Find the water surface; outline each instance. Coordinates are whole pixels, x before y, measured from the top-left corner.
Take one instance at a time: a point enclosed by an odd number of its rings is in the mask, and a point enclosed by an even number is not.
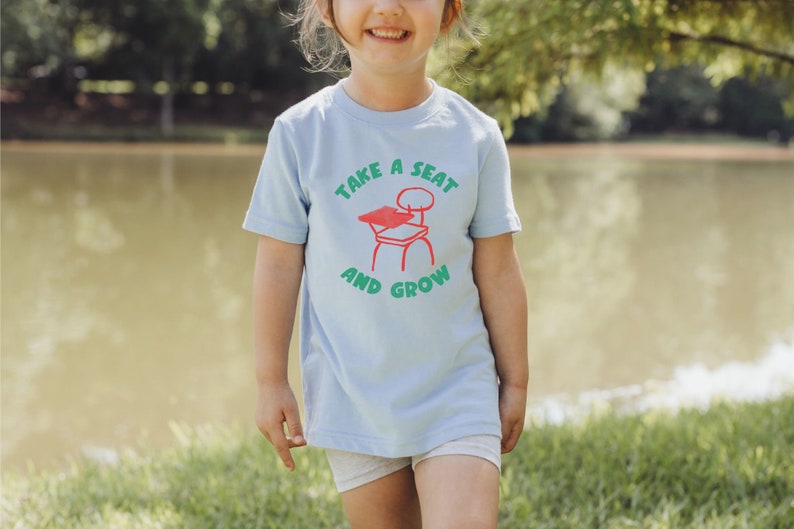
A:
[[[81,453],[105,455],[142,441],[160,446],[171,442],[170,422],[250,425],[254,392],[251,364],[250,284],[256,237],[240,228],[262,154],[262,147],[149,146],[64,144],[8,145],[2,151],[2,467],[23,468],[27,460],[41,467]],[[511,149],[515,198],[525,229],[516,238],[528,289],[532,404],[554,396],[630,387],[654,380],[674,380],[682,366],[700,365],[708,372],[738,361],[751,365],[794,336],[794,165],[790,152],[774,149],[706,151],[689,147],[676,151],[635,148]]]

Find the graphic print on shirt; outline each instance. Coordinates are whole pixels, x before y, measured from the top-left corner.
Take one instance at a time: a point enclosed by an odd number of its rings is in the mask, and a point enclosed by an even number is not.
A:
[[[405,271],[406,258],[409,248],[415,243],[421,241],[425,243],[429,251],[430,264],[436,264],[432,245],[428,238],[429,228],[425,223],[425,212],[432,208],[435,203],[435,197],[433,193],[421,187],[411,187],[402,190],[396,197],[397,208],[386,206],[380,208],[359,216],[359,220],[368,224],[373,232],[376,244],[373,253],[371,271],[375,271],[378,251],[383,244],[402,247],[401,271]]]
[[[420,161],[410,165],[411,172],[403,172],[403,160],[399,158],[392,161],[390,173],[385,174],[380,162],[373,162],[356,171],[334,190],[334,195],[346,201],[354,199],[364,186],[387,176],[402,177],[416,177],[429,183],[428,188],[438,187],[435,193],[426,188],[410,184],[397,193],[392,204],[385,204],[373,210],[366,209],[356,214],[357,220],[368,225],[374,238],[370,240],[373,247],[371,262],[366,264],[367,269],[362,270],[363,266],[350,266],[339,275],[352,286],[369,295],[388,294],[397,299],[407,299],[426,294],[450,281],[450,273],[445,263],[437,267],[430,226],[426,221],[426,213],[434,207],[437,199],[459,188],[459,183],[431,164]],[[375,274],[378,269],[382,273],[396,270],[399,262],[400,272],[407,275],[411,271],[406,272],[409,250],[411,254],[410,262],[424,267],[424,262],[435,269],[416,279],[396,281],[387,290]],[[394,253],[379,256],[384,245],[398,247],[401,258]]]

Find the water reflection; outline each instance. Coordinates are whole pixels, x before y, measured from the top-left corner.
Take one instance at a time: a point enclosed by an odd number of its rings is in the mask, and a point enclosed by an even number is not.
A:
[[[250,329],[248,303],[253,241],[239,229],[246,194],[258,165],[258,155],[143,153],[120,151],[82,152],[71,153],[7,150],[3,157],[3,463],[30,456],[39,462],[64,452],[76,452],[82,445],[115,446],[138,437],[141,430],[148,430],[155,441],[162,438],[170,419],[193,421],[248,419]]]
[[[573,420],[577,421],[596,414],[607,412],[631,413],[662,409],[671,412],[684,408],[696,408],[705,411],[714,401],[761,401],[778,398],[790,393],[794,387],[794,343],[779,342],[773,345],[768,353],[753,362],[732,361],[711,370],[701,363],[676,368],[669,380],[649,380],[643,383],[606,389],[589,390],[575,395],[563,394],[547,396],[532,402],[528,408],[529,424],[560,423]]]
[[[41,465],[89,447],[117,447],[132,444],[146,431],[150,442],[161,444],[171,439],[168,421],[250,423],[253,387],[250,365],[250,280],[255,238],[239,229],[261,156],[261,148],[52,145],[46,146],[4,146],[2,160],[2,464],[20,468],[28,458]],[[792,158],[751,162],[599,156],[546,156],[531,149],[512,152],[516,200],[526,229],[516,238],[529,290],[532,379],[531,398],[538,403],[547,396],[640,385],[651,379],[672,380],[677,366],[701,363],[709,370],[730,362],[752,362],[794,331],[794,235]]]
[[[535,390],[539,393],[576,392],[635,383],[640,373],[644,378],[667,377],[674,365],[701,361],[712,367],[731,360],[750,360],[765,352],[776,341],[788,337],[794,327],[794,274],[790,273],[794,255],[794,208],[794,180],[791,163],[591,159],[567,161],[528,158],[514,163],[520,173],[532,174],[531,185],[517,189],[527,230],[521,235],[524,269],[529,288],[531,356],[536,375]]]

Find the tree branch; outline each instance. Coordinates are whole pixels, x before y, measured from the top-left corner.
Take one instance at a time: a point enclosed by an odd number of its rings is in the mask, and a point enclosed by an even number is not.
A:
[[[794,65],[794,55],[789,54],[782,52],[762,48],[750,43],[738,41],[725,37],[717,35],[702,35],[694,33],[686,33],[670,30],[669,35],[671,40],[686,40],[716,44],[732,47],[748,51],[754,54],[766,57]]]

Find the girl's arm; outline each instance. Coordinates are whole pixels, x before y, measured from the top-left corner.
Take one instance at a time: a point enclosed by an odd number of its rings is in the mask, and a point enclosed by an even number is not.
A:
[[[510,452],[514,448],[523,429],[526,408],[528,376],[527,325],[527,303],[525,286],[518,259],[513,245],[512,234],[507,233],[493,237],[474,239],[473,271],[480,297],[480,301],[496,362],[496,367],[499,378],[499,408],[502,425],[502,453]]]
[[[258,391],[255,420],[260,431],[274,447],[287,468],[294,471],[295,465],[289,449],[305,445],[297,402],[288,381],[288,355],[304,262],[304,245],[288,243],[260,235],[258,243],[255,265],[253,288],[253,299],[255,368]],[[290,435],[285,434],[284,423]]]

